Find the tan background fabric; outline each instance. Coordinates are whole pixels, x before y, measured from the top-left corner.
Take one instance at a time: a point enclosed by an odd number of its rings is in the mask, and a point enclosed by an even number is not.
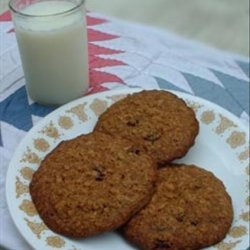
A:
[[[87,0],[87,5],[89,9],[126,19],[140,22],[161,27],[185,36],[205,42],[222,49],[234,51],[242,54],[249,55],[249,0]]]
[[[249,0],[87,0],[87,7],[88,9],[124,19],[143,23],[156,26],[173,31],[184,36],[204,42],[225,50],[228,50],[249,56]],[[6,10],[8,0],[0,0],[0,11]]]

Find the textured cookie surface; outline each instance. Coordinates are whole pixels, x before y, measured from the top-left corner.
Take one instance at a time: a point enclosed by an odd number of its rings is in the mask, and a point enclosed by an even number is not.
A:
[[[178,158],[183,157],[194,143],[199,130],[199,125],[193,110],[187,106],[185,102],[169,92],[152,90],[154,91],[143,91],[127,97],[111,106],[105,113],[101,115],[95,129],[107,133],[114,135],[118,135],[124,138],[137,142],[157,163],[161,165]]]
[[[231,225],[233,217],[233,210],[230,196],[228,195],[222,182],[211,173],[195,166],[174,165],[158,170],[158,176],[156,191],[151,201],[147,206],[134,216],[124,228],[123,233],[128,240],[137,245],[142,249],[147,250],[187,250],[200,249],[212,245],[221,241],[227,233]]]
[[[123,139],[116,139],[108,135],[97,133],[82,136],[70,141],[63,142],[45,158],[40,167],[34,174],[30,187],[30,192],[34,203],[41,217],[50,229],[60,234],[75,237],[87,237],[115,229],[126,222],[129,218],[150,200],[153,190],[156,173],[156,169],[151,158],[138,152],[129,142]]]

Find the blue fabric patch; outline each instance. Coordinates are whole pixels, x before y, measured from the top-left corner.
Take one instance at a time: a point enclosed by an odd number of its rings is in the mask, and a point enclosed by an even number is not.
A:
[[[24,86],[23,86],[14,93],[7,98],[2,102],[0,104],[0,120],[12,125],[17,128],[22,130],[27,131],[32,128],[33,124],[32,122],[30,110],[28,102],[26,90]]]
[[[155,76],[154,78],[155,78],[160,88],[168,90],[178,91],[188,93],[188,92],[180,88],[179,88],[166,80]]]
[[[227,92],[230,93],[230,94],[238,104],[238,105],[242,107],[243,110],[249,114],[249,82],[244,81],[228,75],[215,71],[214,69],[213,72],[216,76],[221,82],[225,87]]]
[[[187,73],[183,73],[184,76],[188,82],[196,96],[206,99],[212,102],[217,104],[233,113],[237,116],[241,116],[241,115],[244,110],[242,106],[235,100],[232,94],[224,88],[212,82],[193,75]]]
[[[35,103],[30,106],[31,112],[32,114],[36,116],[43,117],[47,115],[56,109],[56,107],[51,107],[42,105]]]
[[[250,66],[248,61],[248,63],[239,61],[236,61],[236,62],[248,77],[250,77]]]
[[[17,128],[25,131],[29,131],[33,126],[32,119],[32,115],[37,115],[35,116],[43,117],[52,112],[55,108],[56,107],[49,107],[41,105],[35,103],[31,105],[29,105],[28,100],[28,98],[25,86],[23,86],[10,96],[0,103],[0,120],[12,125]]]
[[[1,131],[1,126],[0,128],[0,146],[3,146],[2,138]]]

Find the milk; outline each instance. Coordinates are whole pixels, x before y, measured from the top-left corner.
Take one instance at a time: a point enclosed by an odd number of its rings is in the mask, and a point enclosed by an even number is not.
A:
[[[27,16],[19,15],[15,16],[14,20],[16,33],[26,81],[26,84],[30,97],[36,101],[43,104],[53,104],[58,105],[63,104],[81,96],[87,91],[89,85],[88,68],[87,39],[86,26],[83,10],[79,12],[79,8],[73,11],[72,8],[76,7],[75,3],[64,1],[47,1],[35,3],[21,10],[21,13]],[[57,13],[68,12],[63,14]]]

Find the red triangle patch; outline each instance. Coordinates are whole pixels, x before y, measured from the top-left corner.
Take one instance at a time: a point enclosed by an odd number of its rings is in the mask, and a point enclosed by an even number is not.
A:
[[[120,50],[115,50],[103,47],[90,43],[89,44],[89,54],[92,55],[109,55],[123,53],[125,52]]]
[[[0,21],[11,21],[12,20],[10,11],[8,11],[4,12],[1,16],[0,14]]]
[[[108,22],[106,19],[97,18],[89,16],[87,16],[87,24],[88,26],[92,26],[102,24]]]
[[[123,80],[117,76],[113,74],[108,73],[94,70],[91,69],[90,72],[90,81],[92,85],[92,86],[99,85],[103,83],[110,82],[115,82],[123,84]]]
[[[92,94],[105,91],[109,89],[105,87],[104,87],[101,85],[97,85],[95,86],[91,86],[89,89],[88,94]]]
[[[13,28],[11,29],[6,33],[10,33],[15,32],[15,29]]]
[[[116,66],[127,65],[123,62],[118,60],[112,59],[107,59],[98,57],[98,56],[91,55],[89,56],[90,68],[99,68],[112,66]]]
[[[99,41],[103,41],[108,40],[119,38],[119,36],[113,35],[98,31],[92,29],[88,29],[88,36],[89,42]]]

